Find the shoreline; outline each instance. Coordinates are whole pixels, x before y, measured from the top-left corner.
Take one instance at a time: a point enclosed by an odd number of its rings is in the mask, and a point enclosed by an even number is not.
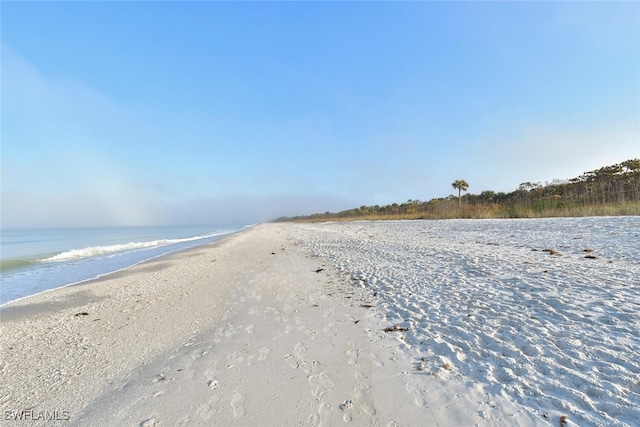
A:
[[[210,242],[198,244],[184,248],[179,248],[139,261],[127,266],[108,272],[99,274],[93,277],[85,279],[48,289],[43,290],[36,293],[24,296],[10,301],[4,302],[0,304],[0,311],[6,306],[13,303],[49,292],[72,286],[82,285],[88,283],[101,280],[106,277],[122,272],[139,265],[159,259],[163,257],[168,257],[181,252],[199,248],[199,247],[214,244],[223,239],[248,230],[255,225],[250,226],[246,226],[239,230],[217,236],[216,239]]]
[[[123,314],[146,309],[139,304],[147,299],[149,304],[156,298],[162,299],[176,297],[176,290],[169,286],[160,286],[151,284],[165,268],[179,268],[181,259],[192,257],[202,251],[217,251],[218,247],[228,245],[243,233],[235,233],[208,244],[194,247],[146,260],[135,265],[89,280],[60,287],[5,304],[0,310],[0,320],[4,335],[0,337],[3,365],[0,390],[5,397],[1,403],[3,410],[18,410],[41,406],[43,402],[52,401],[46,395],[54,391],[60,393],[53,401],[60,400],[51,410],[58,408],[73,412],[98,395],[102,389],[121,378],[129,370],[176,344],[185,333],[185,326],[178,332],[174,333],[170,342],[165,343],[163,337],[147,341],[148,349],[140,349],[135,342],[136,330],[125,333],[115,332],[114,323],[119,323]],[[122,365],[113,370],[102,368],[106,382],[90,374],[85,377],[86,367],[96,363],[90,357],[102,355],[102,361],[106,364]],[[76,374],[83,379],[80,385],[86,397],[61,391],[70,388],[76,379],[68,375],[68,371],[73,368],[82,370]],[[115,346],[123,355],[118,355],[98,347],[106,342],[111,347]],[[146,319],[139,331],[153,330],[153,323]],[[127,353],[129,346],[132,360],[122,359]],[[12,351],[19,349],[24,353],[17,357]],[[85,319],[91,320],[94,324],[77,323]],[[38,361],[53,356],[51,363]],[[58,374],[51,376],[50,369],[57,369]],[[18,390],[27,385],[26,395]],[[122,340],[130,345],[117,344]],[[55,350],[53,355],[48,354],[48,350]],[[95,327],[103,321],[105,326]]]
[[[446,378],[416,371],[414,355],[407,351],[402,331],[384,331],[390,326],[375,295],[340,272],[325,258],[309,253],[295,232],[296,224],[263,224],[218,241],[147,262],[94,281],[41,294],[14,305],[23,307],[23,314],[2,319],[0,386],[4,425],[145,425],[313,425],[396,426],[401,425],[548,425],[502,397],[492,395],[461,378]],[[39,414],[64,413],[66,420],[8,420],[30,410]]]

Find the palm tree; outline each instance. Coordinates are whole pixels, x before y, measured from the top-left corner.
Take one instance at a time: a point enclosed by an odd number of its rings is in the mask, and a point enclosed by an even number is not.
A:
[[[458,199],[459,197],[459,207],[461,204],[461,192],[463,191],[467,191],[469,184],[464,180],[458,179],[452,183],[452,187],[458,190],[459,194]]]

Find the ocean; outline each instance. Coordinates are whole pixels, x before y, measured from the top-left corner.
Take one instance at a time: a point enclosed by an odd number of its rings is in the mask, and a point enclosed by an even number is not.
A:
[[[226,235],[237,232],[249,227],[251,225],[234,225],[230,226],[181,226],[70,228],[42,229],[2,230],[0,244],[0,305],[45,291],[93,279],[131,266],[153,258],[215,241]]]

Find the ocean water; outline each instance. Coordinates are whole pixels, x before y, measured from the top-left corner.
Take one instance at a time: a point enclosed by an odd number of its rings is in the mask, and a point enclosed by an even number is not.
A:
[[[0,304],[2,304],[52,289],[96,278],[108,273],[120,270],[153,258],[215,241],[226,235],[240,231],[250,226],[235,225],[231,226],[184,226],[71,228],[17,230],[2,230],[0,242]]]

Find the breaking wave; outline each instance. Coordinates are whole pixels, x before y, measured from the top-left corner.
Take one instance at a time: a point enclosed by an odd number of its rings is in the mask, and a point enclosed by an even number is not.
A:
[[[205,239],[227,233],[214,233],[212,234],[179,239],[165,239],[142,242],[132,242],[121,244],[88,247],[80,249],[74,249],[67,251],[58,254],[41,260],[40,262],[45,263],[60,262],[78,259],[115,254],[143,249],[153,248]]]

